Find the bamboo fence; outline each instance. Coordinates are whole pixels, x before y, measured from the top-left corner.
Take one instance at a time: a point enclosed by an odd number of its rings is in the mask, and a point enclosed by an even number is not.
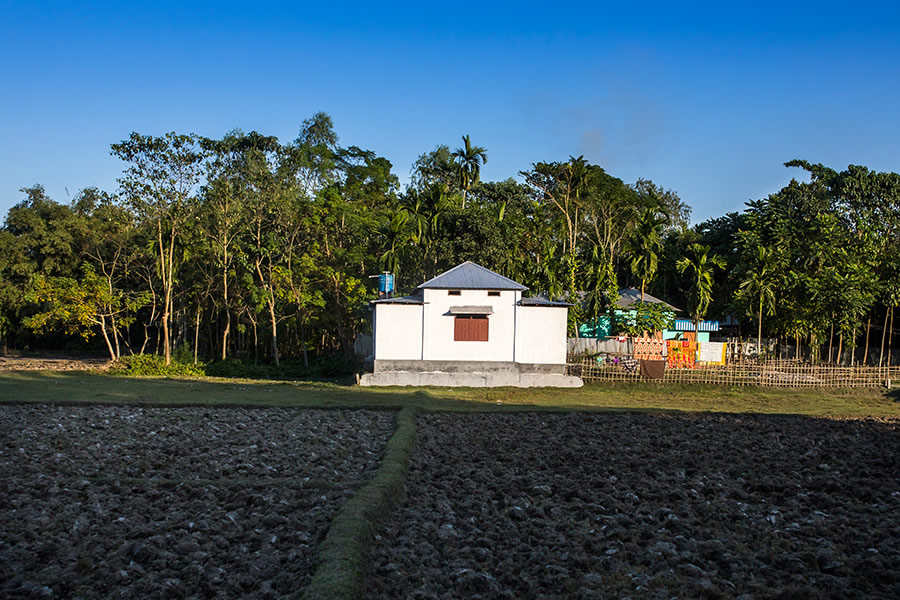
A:
[[[641,378],[639,366],[630,371],[620,364],[615,364],[608,359],[599,364],[595,358],[584,358],[568,365],[569,374],[579,376],[586,382],[630,382],[647,381],[665,384],[706,384],[726,386],[753,386],[799,388],[846,388],[867,387],[874,388],[888,386],[892,383],[900,383],[900,366],[887,367],[861,366],[840,366],[824,364],[812,364],[786,360],[772,360],[754,363],[747,361],[722,365],[698,363],[694,368],[666,368],[664,378],[659,380]]]

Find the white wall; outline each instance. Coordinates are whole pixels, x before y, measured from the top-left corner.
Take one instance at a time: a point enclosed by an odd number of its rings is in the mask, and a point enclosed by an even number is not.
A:
[[[501,291],[499,296],[488,296],[488,290],[460,290],[460,296],[450,296],[446,289],[424,289],[425,308],[424,360],[513,361],[515,303],[520,299],[521,293],[516,291]],[[467,341],[463,342],[454,341],[454,316],[449,314],[450,306],[491,306],[494,313],[488,316],[488,342]]]
[[[516,327],[517,331],[516,342],[516,362],[534,364],[565,364],[566,360],[567,340],[567,307],[519,306],[517,310]]]
[[[375,304],[375,360],[418,360],[422,358],[421,346],[422,336],[422,305],[398,304]]]

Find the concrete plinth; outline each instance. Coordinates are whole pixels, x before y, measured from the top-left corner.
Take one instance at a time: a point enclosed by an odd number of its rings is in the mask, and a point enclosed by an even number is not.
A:
[[[552,373],[480,372],[409,371],[388,371],[363,375],[359,383],[363,386],[428,386],[451,387],[550,387],[575,388],[584,386],[582,380],[578,377]]]

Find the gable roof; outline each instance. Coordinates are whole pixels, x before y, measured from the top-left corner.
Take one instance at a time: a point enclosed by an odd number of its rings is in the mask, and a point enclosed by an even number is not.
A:
[[[523,291],[529,289],[523,285],[470,261],[467,261],[421,284],[417,289],[475,289],[498,290],[510,290]]]
[[[622,308],[627,308],[641,301],[641,291],[633,287],[619,290],[617,305]],[[682,312],[679,308],[673,306],[645,292],[644,297],[644,302],[649,303],[660,304],[677,312]]]

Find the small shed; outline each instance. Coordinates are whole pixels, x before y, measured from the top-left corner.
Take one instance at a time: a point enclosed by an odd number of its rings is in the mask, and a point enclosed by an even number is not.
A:
[[[469,260],[420,285],[408,296],[373,301],[374,373],[363,376],[361,385],[521,386],[549,386],[574,387],[582,385],[579,378],[566,376],[566,329],[569,304],[538,298],[522,298],[527,287]]]

